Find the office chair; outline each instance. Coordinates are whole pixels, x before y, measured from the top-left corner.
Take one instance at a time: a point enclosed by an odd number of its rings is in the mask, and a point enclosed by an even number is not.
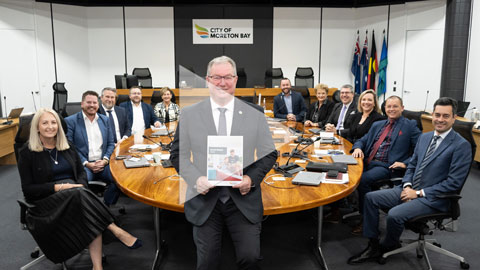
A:
[[[457,221],[460,215],[460,210],[459,201],[461,198],[460,193],[463,187],[463,185],[456,193],[450,194],[443,194],[440,198],[446,199],[450,200],[450,209],[446,212],[442,212],[426,215],[418,216],[410,220],[405,223],[405,228],[409,229],[418,234],[418,238],[414,240],[412,239],[402,240],[402,242],[407,243],[407,245],[392,251],[383,254],[379,261],[382,264],[386,263],[386,259],[391,255],[401,253],[409,250],[416,249],[417,258],[425,258],[427,264],[430,270],[432,267],[427,254],[427,250],[431,250],[458,260],[460,261],[460,267],[463,269],[469,269],[469,264],[463,257],[441,248],[441,245],[434,240],[429,239],[425,239],[425,235],[432,235],[434,230],[447,230],[451,224],[452,231],[457,231]],[[476,150],[476,144],[473,137],[472,130],[474,123],[456,120],[452,128],[468,141],[471,145],[472,156],[471,159],[472,164]],[[471,166],[466,176],[465,181],[468,177]],[[433,228],[430,228],[429,224],[433,224]],[[451,219],[451,221],[444,222]]]
[[[247,80],[247,76],[244,68],[238,68],[237,66],[237,74],[238,78],[237,83],[237,88],[246,88]]]
[[[137,76],[138,82],[138,86],[140,86],[143,88],[153,88],[152,85],[152,77],[149,68],[134,68],[132,72],[133,75]]]
[[[332,101],[335,103],[339,103],[341,102],[340,95],[340,90],[336,90],[333,94],[332,97]]]
[[[305,104],[307,108],[310,106],[310,93],[308,89],[308,88],[301,86],[300,87],[296,86],[291,88],[293,89],[292,90],[301,94],[304,99]]]
[[[129,95],[118,95],[116,100],[116,104],[117,106],[122,103],[128,101],[129,101]]]
[[[82,110],[81,106],[81,102],[67,102],[63,108],[62,111],[62,117],[67,117],[81,111]]]
[[[54,98],[52,108],[54,110],[60,115],[62,115],[62,110],[67,102],[68,96],[67,90],[65,87],[65,83],[61,82],[55,82],[52,86],[52,87],[54,91]]]
[[[156,104],[161,102],[163,101],[162,96],[160,93],[160,91],[153,91],[151,99],[151,103],[150,103],[153,109],[154,109]]]
[[[313,88],[314,82],[314,73],[312,68],[310,67],[298,67],[296,71],[295,78],[295,86],[303,86],[307,88]]]
[[[275,86],[280,86],[280,82],[283,77],[283,72],[281,68],[269,68],[271,69],[267,69],[265,73],[265,85],[267,88],[271,88]]]
[[[471,103],[467,101],[457,100],[457,115],[461,117],[464,117],[467,111],[470,104]]]

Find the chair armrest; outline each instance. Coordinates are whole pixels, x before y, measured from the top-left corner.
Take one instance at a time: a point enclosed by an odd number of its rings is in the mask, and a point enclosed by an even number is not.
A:
[[[28,209],[30,208],[34,208],[35,206],[35,205],[28,203],[23,199],[18,199],[17,202],[19,203],[20,209],[20,221],[22,225],[25,225],[26,223],[26,214]],[[26,229],[26,227],[24,226],[22,226],[22,229]]]
[[[443,194],[437,195],[437,198],[444,199],[449,199],[450,201],[450,212],[452,219],[452,220],[456,220],[460,216],[460,212],[459,199],[462,198],[459,194],[453,193],[445,193],[447,194]]]

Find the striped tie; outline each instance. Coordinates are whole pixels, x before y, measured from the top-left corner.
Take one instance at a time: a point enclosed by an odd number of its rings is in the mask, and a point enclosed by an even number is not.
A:
[[[420,184],[423,171],[425,168],[429,160],[435,151],[436,147],[436,143],[440,136],[436,135],[438,136],[434,136],[432,141],[428,149],[422,162],[415,175],[413,182],[413,189],[416,190],[420,187]]]

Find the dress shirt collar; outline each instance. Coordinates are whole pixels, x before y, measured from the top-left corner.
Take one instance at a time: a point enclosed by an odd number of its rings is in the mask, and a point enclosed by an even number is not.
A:
[[[114,107],[110,108],[112,109],[107,109],[103,104],[101,105],[106,113],[108,113],[108,111],[112,111],[113,114],[114,110]]]
[[[234,98],[233,98],[224,106],[222,106],[218,105],[210,96],[210,100],[212,111],[218,111],[218,108],[226,108],[228,112],[229,111],[233,113],[234,107]]]
[[[89,122],[90,120],[83,111],[82,109],[82,112],[83,118],[86,122],[88,120]],[[91,121],[92,123],[97,121],[99,117],[97,112],[95,115],[95,117],[93,121]]]
[[[442,133],[438,133],[435,129],[434,134],[434,136],[440,136],[442,140],[446,138],[451,131],[452,129],[451,127],[450,129]]]

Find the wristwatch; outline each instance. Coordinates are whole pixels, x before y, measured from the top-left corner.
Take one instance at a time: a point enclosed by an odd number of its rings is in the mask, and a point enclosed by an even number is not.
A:
[[[420,191],[416,191],[416,193],[417,197],[421,197],[421,191],[419,190]]]

